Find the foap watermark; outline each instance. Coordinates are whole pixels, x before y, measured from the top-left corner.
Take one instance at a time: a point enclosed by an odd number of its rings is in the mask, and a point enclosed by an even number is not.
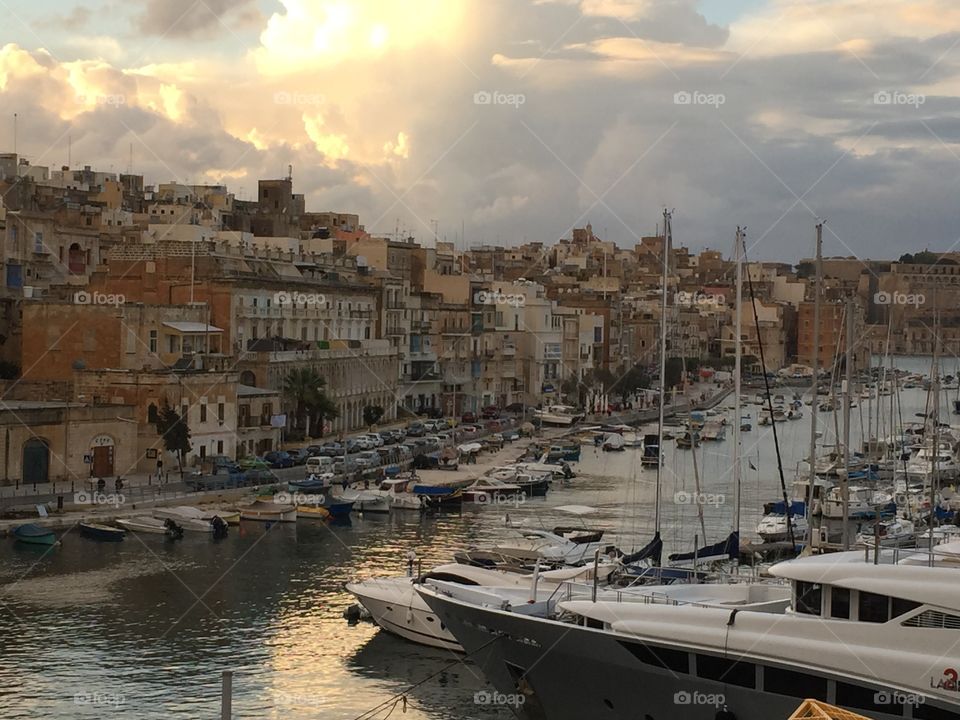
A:
[[[514,307],[523,307],[526,301],[526,297],[523,293],[517,294],[506,294],[499,290],[495,291],[481,290],[474,294],[474,300],[475,304],[484,305],[508,305]]]
[[[273,498],[273,502],[277,504],[288,505],[320,506],[325,503],[325,496],[322,494],[308,494],[297,492],[288,492],[282,491],[274,494]]]
[[[725,497],[723,494],[698,492],[678,491],[674,493],[674,504],[683,505],[720,506],[725,504]]]
[[[126,699],[124,695],[119,693],[94,691],[82,691],[74,694],[74,705],[111,706],[115,708],[126,703]]]
[[[83,305],[99,305],[118,306],[125,304],[125,298],[124,294],[104,293],[97,291],[79,291],[73,294],[73,300],[74,304]]]
[[[684,691],[675,692],[673,699],[675,705],[693,705],[721,707],[726,704],[724,695],[717,693],[705,693],[698,691]]]
[[[74,493],[74,504],[81,505],[107,505],[115,507],[119,507],[125,503],[125,496],[121,493],[106,493],[98,491],[93,491],[81,490]]]
[[[108,94],[104,95],[78,95],[77,98],[78,103],[85,105],[110,106],[119,107],[127,104],[127,96],[120,94]]]
[[[493,505],[505,505],[518,506],[523,504],[527,501],[526,493],[521,492],[512,494],[498,492],[490,493],[485,492],[476,496],[475,502],[478,504]]]
[[[910,706],[915,707],[926,703],[926,697],[922,695],[914,693],[906,693],[894,690],[877,691],[874,695],[874,705],[891,705],[901,707]]]
[[[926,99],[925,95],[916,93],[907,93],[898,91],[882,90],[875,93],[873,97],[874,104],[881,105],[911,105],[916,108],[925,103]]]
[[[692,293],[685,291],[678,291],[675,295],[675,304],[686,306],[695,306],[699,305],[706,306],[714,306],[725,305],[725,296],[722,294],[699,292]]]
[[[313,293],[305,293],[293,291],[279,291],[273,295],[273,304],[280,306],[303,306],[307,307],[316,306],[322,306],[326,304],[326,299],[323,294]]]
[[[880,305],[911,305],[916,308],[926,303],[925,295],[921,293],[909,293],[880,291],[874,294],[874,303]]]
[[[326,99],[323,94],[313,93],[306,93],[282,91],[277,91],[273,96],[274,103],[280,105],[311,106],[319,106],[326,104]]]
[[[474,702],[476,705],[495,706],[511,706],[517,708],[521,707],[525,702],[525,696],[519,693],[513,694],[505,694],[497,692],[491,692],[484,690],[474,693]]]
[[[482,90],[474,93],[473,98],[474,105],[502,105],[513,106],[516,110],[525,103],[525,95],[518,93],[506,93],[499,91],[490,91]]]
[[[711,106],[718,108],[725,103],[726,99],[724,94],[718,93],[707,93],[695,90],[691,91],[682,90],[674,93],[673,98],[674,105],[688,105]]]

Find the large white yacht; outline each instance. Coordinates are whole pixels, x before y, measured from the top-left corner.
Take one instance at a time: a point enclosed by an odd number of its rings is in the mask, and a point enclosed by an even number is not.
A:
[[[583,414],[577,412],[576,408],[570,406],[560,405],[552,405],[542,409],[538,409],[533,412],[534,417],[539,418],[542,423],[546,425],[569,426],[584,418]]]
[[[639,595],[631,591],[567,600],[560,591],[555,600],[533,604],[508,600],[489,588],[464,588],[436,580],[416,588],[500,693],[523,698],[519,706],[524,717],[566,720],[605,718],[612,720],[713,720],[718,717],[757,720],[788,717],[805,698],[817,699],[881,720],[908,718],[943,720],[960,718],[960,572],[960,542],[922,551],[877,550],[865,561],[863,551],[808,557],[774,565],[769,573],[784,585],[746,584],[668,586]]]

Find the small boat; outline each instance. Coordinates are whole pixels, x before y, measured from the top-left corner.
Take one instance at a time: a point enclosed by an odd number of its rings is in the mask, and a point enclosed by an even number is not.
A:
[[[725,439],[726,435],[726,427],[723,422],[716,420],[709,420],[704,425],[702,431],[702,439],[705,441],[721,441]]]
[[[88,538],[100,541],[122,541],[126,534],[126,530],[119,528],[92,522],[79,522],[80,534]]]
[[[323,505],[296,505],[296,516],[298,520],[302,519],[317,520],[325,521],[331,518],[331,514]]]
[[[337,498],[327,494],[324,499],[323,506],[333,519],[341,519],[348,518],[353,508],[354,504],[353,500],[348,500],[341,497]]]
[[[51,529],[32,523],[18,526],[13,531],[14,538],[22,543],[29,544],[50,546],[57,544],[57,539],[55,534]]]
[[[659,465],[660,461],[660,440],[658,434],[646,434],[643,438],[643,453],[641,460],[641,465]]]
[[[215,523],[213,519],[207,517],[204,512],[196,508],[188,506],[175,506],[173,507],[159,507],[154,509],[152,514],[154,518],[163,520],[168,519],[172,520],[185,531],[211,533],[215,531]],[[225,527],[227,523],[221,519]]]
[[[290,504],[282,504],[261,500],[256,500],[250,504],[239,506],[240,515],[242,520],[248,520],[278,522],[295,522],[297,518],[297,506]]]
[[[175,521],[169,518],[161,519],[149,516],[134,516],[136,517],[116,519],[116,524],[128,531],[152,534],[161,534],[173,538],[182,538],[184,530]]]
[[[518,503],[520,486],[492,477],[481,477],[463,491],[463,501],[485,504],[512,502],[515,496]]]
[[[349,489],[345,490],[339,487],[331,488],[328,495],[333,501],[352,503],[355,510],[361,513],[388,513],[390,509],[390,498],[388,494],[378,489]]]

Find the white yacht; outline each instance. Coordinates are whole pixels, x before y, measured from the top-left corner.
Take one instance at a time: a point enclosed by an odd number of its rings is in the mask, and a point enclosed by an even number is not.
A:
[[[546,425],[569,426],[580,420],[584,417],[582,413],[578,413],[575,407],[563,405],[552,405],[542,409],[534,410],[533,415]]]
[[[790,532],[788,526],[788,520],[785,514],[771,513],[764,516],[756,528],[756,532],[764,542],[790,541]],[[789,522],[792,526],[794,542],[799,542],[806,539],[808,532],[808,524],[806,519],[803,515],[791,514]]]
[[[895,500],[892,494],[864,486],[849,485],[848,490],[848,501],[847,505],[848,517],[852,519],[872,518],[887,514],[894,514],[896,510]],[[823,502],[822,515],[827,518],[836,519],[844,519],[843,496],[842,487],[838,485],[829,489]]]
[[[957,479],[960,474],[960,468],[950,442],[941,440],[937,444],[937,450],[935,451],[932,442],[928,442],[918,449],[907,462],[906,471],[908,481],[929,483],[935,474],[942,481],[952,481]]]
[[[804,699],[820,700],[880,720],[960,718],[957,670],[960,665],[960,595],[957,591],[960,544],[951,543],[926,551],[879,550],[865,563],[863,551],[813,556],[774,565],[769,572],[776,580],[790,585],[738,584],[667,586],[641,592],[557,593],[554,599],[535,603],[508,600],[485,588],[465,587],[433,580],[417,586],[419,593],[500,693],[521,699],[524,715],[559,720],[602,718],[613,720],[713,720],[718,717],[757,720],[788,717]]]

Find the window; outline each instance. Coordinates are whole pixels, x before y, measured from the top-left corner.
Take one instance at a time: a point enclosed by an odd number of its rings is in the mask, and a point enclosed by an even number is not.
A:
[[[149,330],[149,351],[156,354],[157,350],[158,334],[156,330]]]
[[[687,652],[636,643],[622,643],[623,646],[642,662],[646,664],[684,674],[689,674],[689,657]]]
[[[820,584],[798,581],[795,587],[795,612],[814,615],[820,615],[821,610],[822,587]]]
[[[860,591],[858,604],[859,612],[858,619],[863,622],[885,623],[890,619],[889,614],[889,597],[864,591]]]
[[[826,700],[827,692],[827,680],[824,678],[780,668],[767,666],[764,670],[763,691],[800,698],[808,698]]]
[[[892,604],[891,613],[891,617],[898,617],[918,608],[922,603],[894,597],[890,599]]]
[[[756,666],[752,663],[710,655],[696,654],[697,674],[700,678],[708,679],[749,688],[756,688]]]
[[[152,424],[156,424],[159,420],[159,416],[158,409],[155,403],[150,403],[148,407],[148,422]]]
[[[204,403],[200,403],[200,422],[202,423],[206,422],[207,418],[207,405]]]
[[[938,611],[928,610],[904,621],[902,625],[908,627],[937,628],[952,629],[960,629],[960,616],[948,614]]]
[[[223,423],[225,419],[225,406],[223,402],[219,402],[218,405],[217,414],[219,423]]]
[[[188,414],[189,410],[189,406],[185,404],[186,405],[182,405],[181,410],[180,416],[182,420],[187,421],[190,419]]]
[[[902,701],[904,696],[900,694],[842,682],[836,682],[836,703],[842,706],[887,713],[898,715],[902,713]]]
[[[830,617],[841,619],[850,619],[850,592],[847,588],[831,587],[831,602]]]
[[[217,443],[217,454],[223,454],[224,450],[224,444],[222,440],[218,440]]]

